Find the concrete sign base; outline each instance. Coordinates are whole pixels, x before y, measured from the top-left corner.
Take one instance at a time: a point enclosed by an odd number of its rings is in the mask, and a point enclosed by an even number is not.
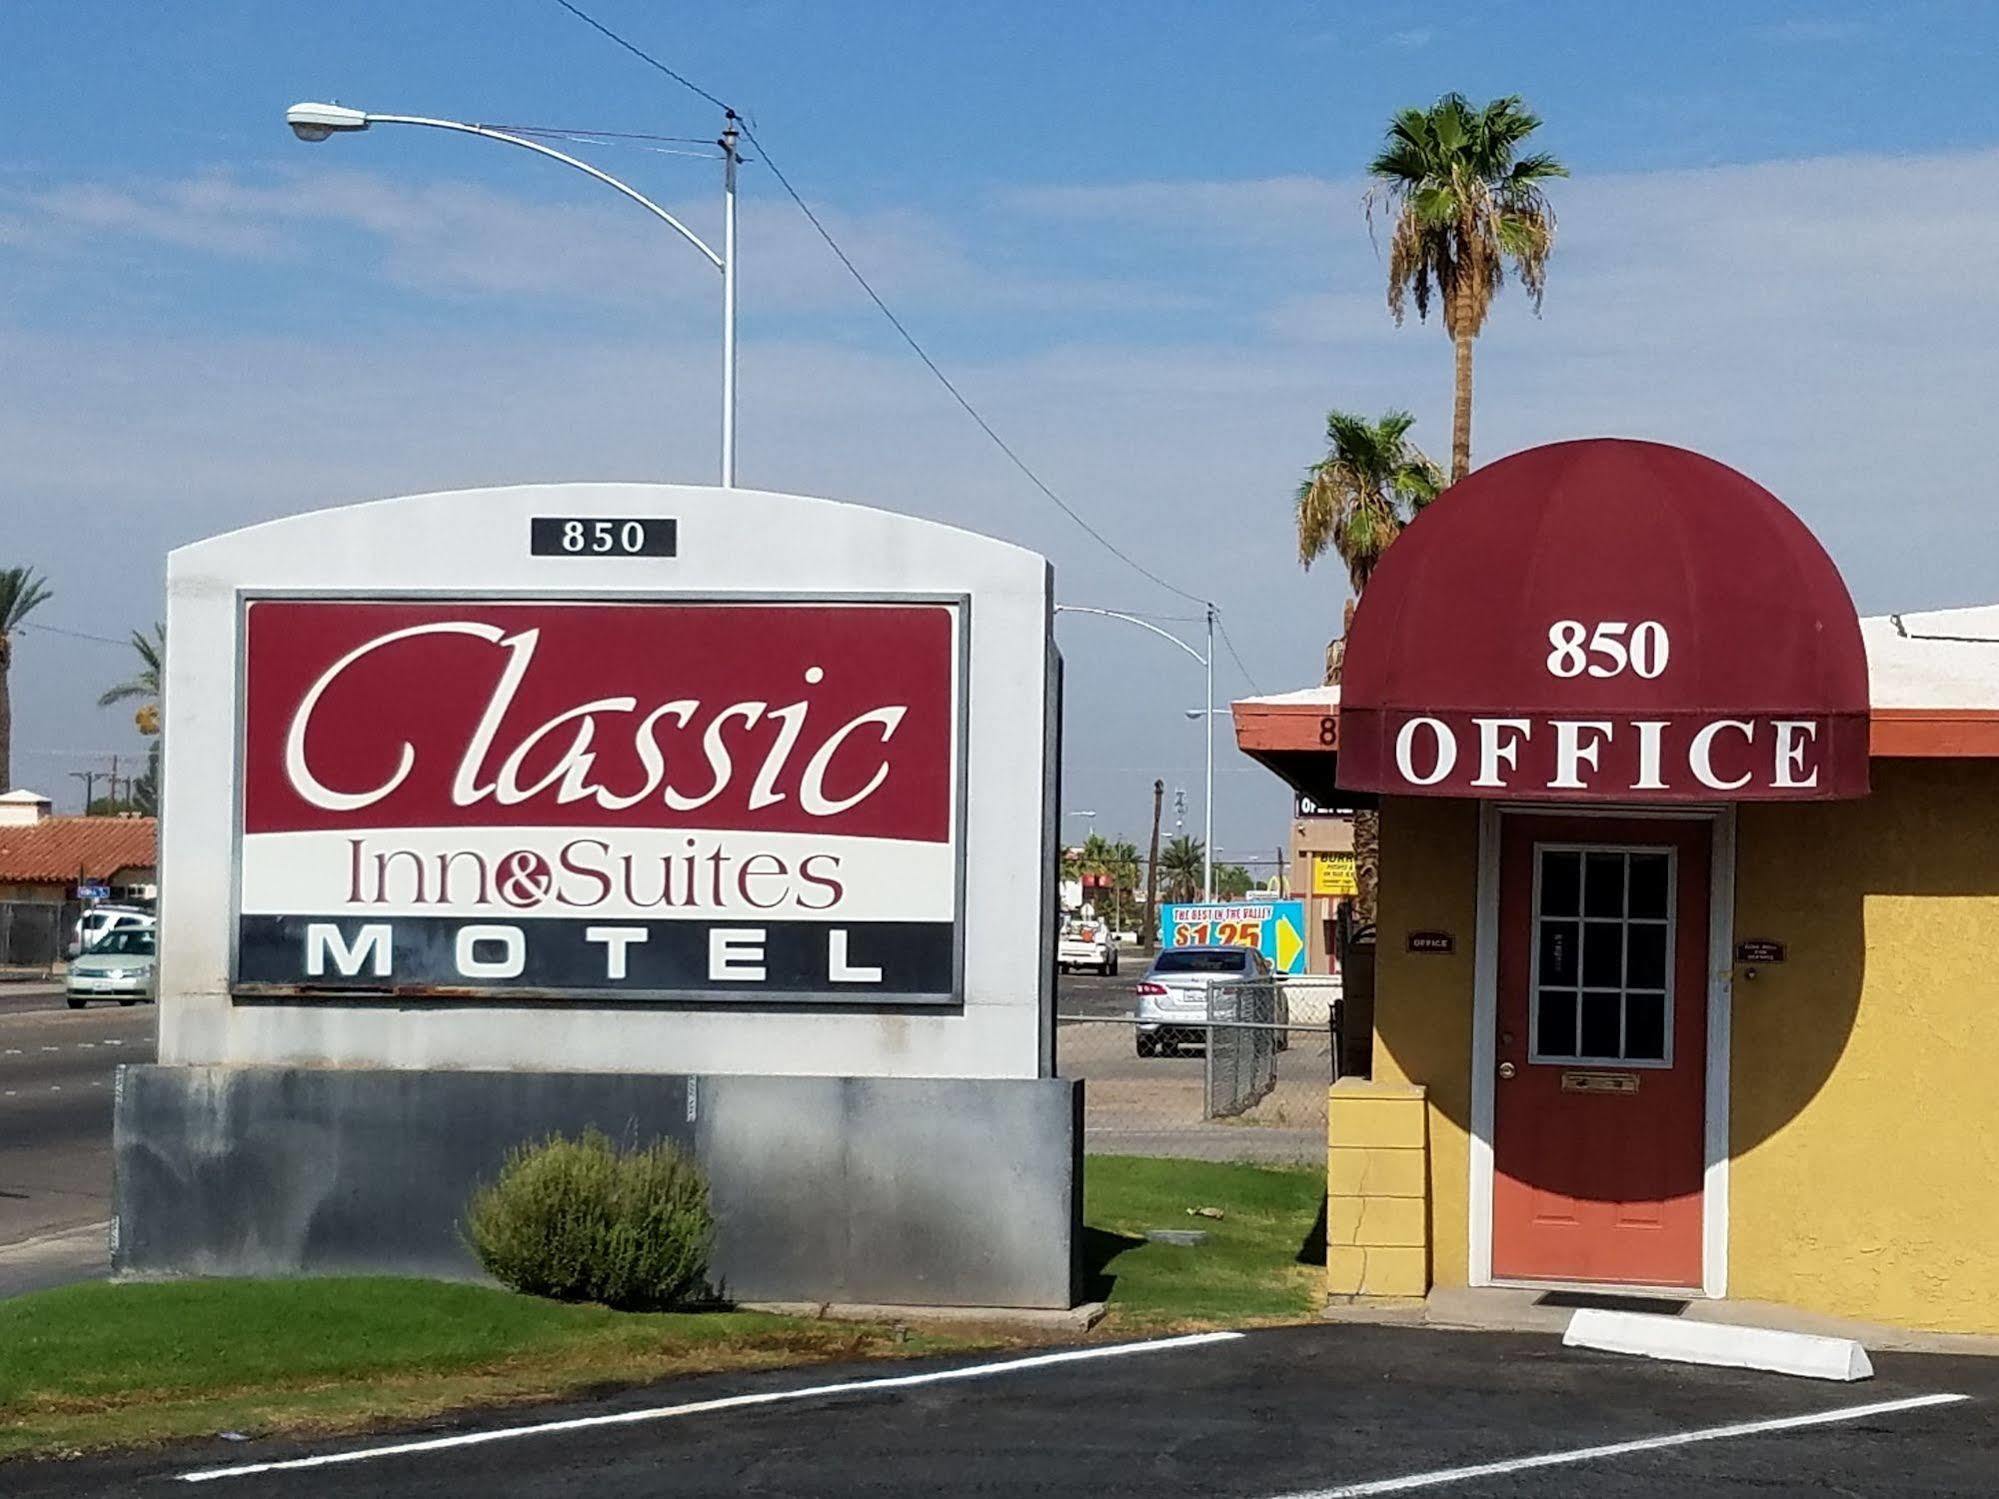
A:
[[[114,1269],[126,1274],[261,1275],[396,1273],[475,1279],[480,1272],[461,1235],[462,1211],[476,1185],[492,1179],[512,1145],[595,1126],[615,1140],[668,1138],[691,1150],[709,1175],[719,1224],[713,1278],[732,1299],[1066,1308],[1077,1300],[1082,1087],[1060,1079],[960,1079],[138,1066],[120,1069],[117,1095]]]

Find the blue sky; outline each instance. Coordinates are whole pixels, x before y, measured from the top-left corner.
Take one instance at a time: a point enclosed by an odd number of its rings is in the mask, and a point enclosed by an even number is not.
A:
[[[596,13],[747,114],[781,165],[955,378],[1049,481],[1149,566],[1217,600],[1260,688],[1311,682],[1341,600],[1337,577],[1291,560],[1287,497],[1318,445],[1324,408],[1410,406],[1432,452],[1448,447],[1449,347],[1436,327],[1392,327],[1359,206],[1360,170],[1392,108],[1444,91],[1525,94],[1576,177],[1556,194],[1563,229],[1540,321],[1510,294],[1480,344],[1477,459],[1546,439],[1610,431],[1703,447],[1772,486],[1821,533],[1866,611],[1999,599],[1999,529],[1980,481],[1999,297],[1979,271],[1999,250],[1999,106],[1990,89],[1999,14],[1986,5],[895,5],[591,3]],[[58,589],[43,622],[112,638],[156,617],[163,551],[200,535],[300,508],[423,489],[552,477],[706,480],[713,474],[716,286],[694,255],[600,188],[508,149],[405,129],[302,147],[280,121],[295,98],[486,120],[710,136],[717,112],[542,0],[281,7],[230,0],[162,7],[94,0],[10,0],[0,22],[0,561],[40,565]],[[742,482],[874,501],[998,533],[1049,553],[1067,600],[1176,614],[1186,607],[1107,556],[1036,494],[949,403],[754,164],[744,172]],[[1189,830],[1199,826],[1198,682],[1171,650],[1111,624],[1070,619],[1069,798],[1107,831],[1139,834],[1154,773],[1189,789]],[[138,745],[123,717],[92,705],[126,661],[113,646],[42,633],[26,638],[15,670],[17,779],[66,795],[87,757]],[[713,164],[609,144],[575,149],[712,228]],[[1223,851],[1264,850],[1282,837],[1286,799],[1273,780],[1228,752],[1217,798]]]

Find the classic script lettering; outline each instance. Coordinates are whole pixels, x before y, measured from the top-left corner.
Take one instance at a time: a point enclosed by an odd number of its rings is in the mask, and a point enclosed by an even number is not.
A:
[[[778,785],[795,756],[802,764],[796,783],[797,805],[813,818],[838,817],[878,793],[891,775],[888,747],[908,712],[908,704],[879,704],[818,732],[811,723],[810,697],[780,706],[754,699],[712,706],[688,697],[644,706],[631,694],[594,697],[552,715],[500,746],[510,711],[533,662],[540,632],[534,628],[508,634],[497,626],[473,621],[438,621],[388,632],[347,651],[311,684],[290,720],[284,744],[284,768],[292,789],[309,804],[329,811],[354,812],[380,803],[402,786],[416,768],[418,750],[405,739],[391,774],[373,786],[343,789],[330,783],[312,763],[307,744],[313,718],[328,690],[358,662],[407,640],[438,635],[469,637],[503,653],[497,680],[457,759],[449,793],[454,806],[470,806],[488,799],[508,807],[551,793],[557,805],[587,803],[620,811],[654,797],[675,811],[693,811],[724,795],[739,772],[727,731],[733,723],[749,729],[768,718],[779,729],[750,782],[747,805],[753,811],[787,799]],[[622,787],[604,784],[596,768],[603,740],[620,731],[627,735],[639,774]],[[697,735],[698,760],[670,767],[659,728],[669,722],[675,730]],[[803,674],[808,689],[824,680],[824,668],[814,665]]]

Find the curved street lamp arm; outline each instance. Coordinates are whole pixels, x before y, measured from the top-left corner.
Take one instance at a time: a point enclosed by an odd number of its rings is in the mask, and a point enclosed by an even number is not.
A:
[[[425,117],[369,113],[365,117],[369,124],[403,124],[448,130],[492,139],[534,152],[580,171],[631,199],[663,221],[694,247],[718,270],[724,269],[724,259],[668,211],[624,183],[584,161],[529,139],[480,125]]]
[[[1063,604],[1056,604],[1053,609],[1057,614],[1066,612],[1092,615],[1120,620],[1148,631],[1170,642],[1200,664],[1207,666],[1208,659],[1180,638],[1138,617],[1116,611],[1087,606]]]

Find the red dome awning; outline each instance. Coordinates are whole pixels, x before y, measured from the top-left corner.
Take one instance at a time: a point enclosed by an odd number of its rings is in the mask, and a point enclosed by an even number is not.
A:
[[[1593,439],[1534,448],[1471,473],[1426,510],[1388,551],[1367,586],[1347,642],[1339,716],[1339,787],[1380,793],[1631,802],[1822,799],[1864,796],[1868,789],[1868,676],[1861,635],[1849,593],[1830,559],[1798,518],[1763,488],[1723,464],[1683,449],[1635,440]]]

